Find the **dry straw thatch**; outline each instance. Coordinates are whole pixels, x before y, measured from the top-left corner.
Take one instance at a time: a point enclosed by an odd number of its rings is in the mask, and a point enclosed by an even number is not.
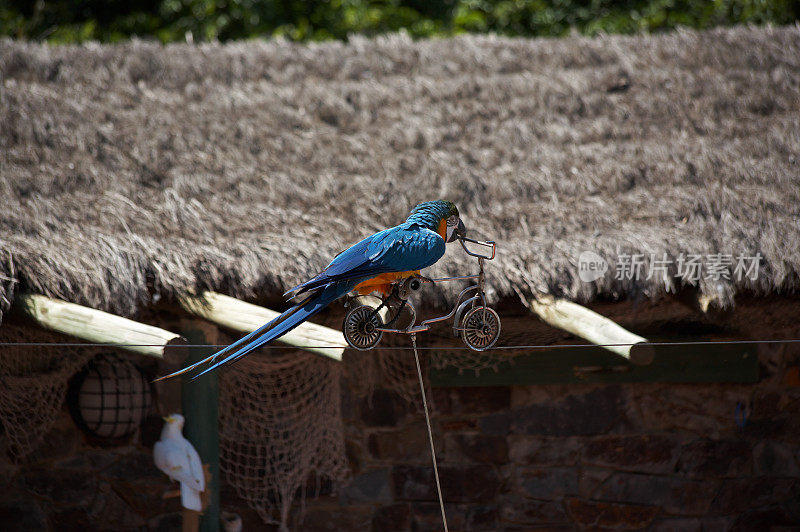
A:
[[[273,296],[321,269],[336,252],[366,234],[401,221],[417,201],[441,197],[457,202],[472,234],[501,242],[499,259],[488,270],[497,296],[544,291],[584,302],[597,297],[655,296],[673,287],[655,279],[615,281],[613,263],[620,253],[761,253],[766,260],[757,281],[703,282],[701,289],[729,300],[737,290],[767,293],[797,291],[800,279],[800,28],[742,28],[648,36],[524,40],[481,36],[414,42],[403,36],[301,45],[281,41],[167,46],[144,42],[60,47],[9,41],[0,41],[0,242],[5,308],[14,277],[24,288],[129,316],[157,299],[208,287],[242,298]],[[593,284],[579,281],[574,264],[581,250],[595,250],[613,264],[606,276]],[[475,267],[455,248],[438,272],[460,273]]]

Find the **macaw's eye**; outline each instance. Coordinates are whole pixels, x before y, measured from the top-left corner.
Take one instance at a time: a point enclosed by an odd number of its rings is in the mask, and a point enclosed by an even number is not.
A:
[[[450,227],[456,226],[458,223],[458,217],[454,215],[451,216],[446,219],[446,224],[449,228]]]

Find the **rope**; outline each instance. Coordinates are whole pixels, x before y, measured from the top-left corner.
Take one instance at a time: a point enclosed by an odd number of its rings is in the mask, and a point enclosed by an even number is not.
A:
[[[444,531],[448,532],[448,528],[441,487],[439,477],[432,430],[426,398],[421,367],[416,344],[416,335],[411,333],[411,338],[413,347],[416,365],[419,380],[423,406],[429,439],[436,487],[443,521]]]
[[[761,340],[730,340],[708,341],[656,342],[642,342],[603,344],[553,344],[497,346],[485,350],[484,352],[504,350],[533,349],[584,348],[599,347],[620,347],[637,345],[642,346],[682,346],[705,345],[744,344],[767,344],[800,343],[800,339],[763,339]],[[18,346],[23,347],[157,347],[182,348],[206,348],[210,347],[219,348],[226,347],[230,344],[176,344],[168,346],[164,344],[100,343],[22,342],[0,342],[0,347]],[[315,345],[301,346],[279,345],[268,345],[272,349],[298,349],[347,348],[342,345]],[[471,350],[468,346],[428,346],[426,347],[417,347],[418,350],[438,350],[442,351]],[[400,346],[382,346],[377,348],[383,350],[408,350],[411,348]]]

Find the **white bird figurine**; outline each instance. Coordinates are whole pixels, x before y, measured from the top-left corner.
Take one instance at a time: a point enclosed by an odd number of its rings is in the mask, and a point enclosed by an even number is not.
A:
[[[183,437],[182,432],[184,424],[184,417],[179,414],[172,414],[164,418],[165,422],[161,435],[161,439],[155,443],[153,450],[155,466],[168,475],[172,480],[180,482],[182,506],[190,510],[202,511],[202,505],[200,494],[205,488],[205,479],[202,464],[198,453],[189,441]]]

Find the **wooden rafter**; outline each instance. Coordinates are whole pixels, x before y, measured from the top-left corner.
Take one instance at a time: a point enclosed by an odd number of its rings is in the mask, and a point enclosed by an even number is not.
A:
[[[22,294],[17,297],[16,304],[31,318],[38,324],[49,329],[94,343],[111,344],[119,344],[121,348],[135,352],[163,359],[166,347],[185,343],[180,335],[160,328],[138,322],[102,311],[37,294]]]
[[[230,329],[249,333],[280,315],[278,312],[214,292],[207,291],[196,297],[182,297],[179,302],[188,312]],[[277,341],[340,361],[347,344],[341,331],[312,323],[306,322],[279,338]]]
[[[543,320],[550,325],[562,329],[621,356],[633,363],[639,365],[646,365],[652,363],[654,356],[654,351],[651,346],[642,344],[647,343],[647,339],[628,331],[613,321],[587,308],[572,302],[547,296],[529,300],[529,308]]]

